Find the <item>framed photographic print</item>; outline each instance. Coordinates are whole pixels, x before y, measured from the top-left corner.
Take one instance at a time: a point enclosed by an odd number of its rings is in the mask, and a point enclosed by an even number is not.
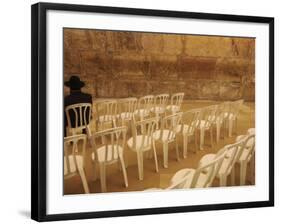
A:
[[[32,6],[32,219],[43,221],[138,215],[228,209],[274,206],[274,18],[175,11],[45,3],[39,3]]]

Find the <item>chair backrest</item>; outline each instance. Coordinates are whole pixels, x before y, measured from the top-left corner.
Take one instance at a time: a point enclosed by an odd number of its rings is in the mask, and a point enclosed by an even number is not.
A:
[[[226,153],[226,150],[222,150],[219,154],[216,155],[212,161],[210,161],[210,162],[198,167],[196,170],[191,183],[190,186],[190,188],[196,188],[198,185],[198,181],[201,181],[200,186],[201,187],[210,187],[214,179],[222,165],[223,160]],[[201,178],[200,180],[200,175],[204,174],[204,178]]]
[[[244,160],[245,160],[249,161],[252,157],[254,155],[255,149],[255,134],[250,134],[246,135],[242,135],[237,137],[236,140],[237,142],[242,141],[246,142],[244,144],[243,153],[245,153]],[[242,153],[241,154],[242,156]]]
[[[166,137],[167,140],[173,139],[175,136],[176,131],[177,133],[177,129],[178,125],[180,125],[182,114],[182,112],[181,112],[166,116],[161,120],[160,133],[160,139],[162,139],[164,131],[164,130],[169,132],[166,133],[168,133]]]
[[[179,107],[180,108],[184,97],[184,93],[176,93],[172,95],[171,98],[171,105],[174,105]]]
[[[64,175],[65,177],[73,175],[74,172],[75,174],[78,170],[77,160],[76,155],[78,155],[80,150],[80,155],[82,152],[83,160],[85,157],[86,143],[87,137],[85,134],[81,134],[79,135],[75,135],[67,137],[64,137]],[[71,161],[69,160],[73,160],[75,168],[73,172],[71,171],[70,166]]]
[[[240,157],[245,145],[245,141],[243,138],[242,140],[237,142],[233,144],[227,145],[225,146],[226,150],[226,152],[224,158],[225,163],[223,168],[225,173],[230,174],[231,171],[234,165]]]
[[[201,109],[193,109],[188,111],[182,112],[181,121],[181,132],[183,131],[184,125],[187,125],[188,127],[187,133],[193,133],[196,129],[201,118]]]
[[[118,151],[120,146],[124,149],[126,138],[127,127],[125,126],[121,126],[123,127],[118,127],[105,130],[97,132],[92,135],[92,146],[96,157],[97,159],[99,155],[97,153],[96,149],[101,147],[105,147],[105,151],[102,155],[104,156],[103,161],[109,162],[119,159],[119,155]]]
[[[169,99],[169,94],[158,94],[160,95],[156,95],[154,98],[154,106],[162,107],[166,107],[167,104]]]
[[[141,142],[139,146],[138,144],[139,150],[141,150],[151,146],[153,139],[153,134],[156,128],[158,120],[157,118],[151,118],[143,120],[139,121],[135,121],[133,118],[132,127],[133,146],[133,148],[136,148],[137,140],[137,135],[139,140],[140,136],[141,136]]]
[[[153,95],[149,95],[139,98],[138,103],[137,109],[142,109],[147,110],[149,111],[153,105],[154,97]]]
[[[238,100],[231,102],[230,107],[230,112],[235,116],[233,117],[237,117],[239,113],[242,103],[243,105],[244,100],[243,99],[239,99],[241,100]]]
[[[230,102],[228,101],[226,101],[221,103],[217,106],[216,117],[219,118],[221,120],[225,119],[228,115],[230,110]]]
[[[81,134],[83,129],[86,129],[91,119],[92,113],[92,105],[89,103],[78,103],[80,104],[75,104],[67,106],[65,109],[68,127],[71,133],[71,135],[80,134]]]
[[[102,116],[106,116],[111,119],[111,118],[116,116],[117,114],[117,100],[103,100],[105,101],[100,101],[96,103],[96,107],[97,119],[98,119]]]
[[[136,109],[137,109],[137,105],[138,101],[137,98],[133,97],[129,97],[131,98],[125,98],[118,100],[118,109],[117,113],[121,116],[118,118],[125,120],[131,120]]]
[[[205,127],[208,127],[212,125],[215,121],[216,120],[216,116],[218,105],[212,105],[210,106],[209,106],[202,108],[201,116],[201,120],[202,120],[206,121],[204,123]]]

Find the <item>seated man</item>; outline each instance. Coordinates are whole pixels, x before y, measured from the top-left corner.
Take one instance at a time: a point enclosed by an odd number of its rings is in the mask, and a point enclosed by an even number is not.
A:
[[[71,78],[63,84],[66,84],[64,85],[70,88],[70,94],[64,97],[64,136],[66,136],[66,126],[70,124],[67,124],[66,113],[65,109],[66,109],[67,106],[80,103],[88,103],[92,104],[92,97],[90,94],[84,93],[81,90],[81,89],[85,84],[86,83],[82,82],[78,76],[71,76]],[[71,115],[70,113],[70,118],[73,128],[75,121],[75,116],[73,112]],[[87,111],[86,113],[87,115],[86,116],[88,117],[90,111]],[[85,121],[88,123],[89,123],[89,121]]]

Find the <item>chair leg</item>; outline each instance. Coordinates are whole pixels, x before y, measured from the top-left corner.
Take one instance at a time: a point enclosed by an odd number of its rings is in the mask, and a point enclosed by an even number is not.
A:
[[[226,175],[222,175],[220,178],[220,186],[226,186],[227,184],[227,176]]]
[[[240,185],[245,185],[246,175],[247,167],[247,163],[248,162],[244,161],[240,163]]]
[[[234,165],[231,171],[231,185],[234,186],[235,186],[235,165]]]
[[[228,137],[232,137],[233,121],[232,119],[229,119],[229,130],[227,131],[229,131],[228,135],[230,136]]]
[[[120,159],[120,161],[122,169],[123,175],[125,186],[126,187],[128,187],[128,181],[126,169],[125,164],[123,157],[118,158]]]
[[[155,162],[155,166],[156,172],[159,172],[158,166],[157,153],[156,152],[155,141],[153,141],[153,153]]]
[[[199,145],[201,151],[202,149],[203,151],[204,139],[205,132],[204,128],[201,128],[200,131],[200,147]]]
[[[92,161],[93,169],[93,180],[96,181],[97,179],[97,166],[96,161]]]
[[[187,135],[183,135],[183,158],[186,158],[187,156],[187,150],[188,140],[188,136]]]
[[[195,154],[199,148],[198,145],[198,131],[196,128],[194,135],[194,137],[195,147],[193,151],[194,151]]]
[[[178,140],[176,137],[176,151],[177,161],[181,160],[180,159],[179,154],[178,144]]]
[[[213,127],[211,126],[209,130],[210,134],[210,139],[211,147],[213,147]]]
[[[251,159],[250,164],[250,175],[251,183],[254,184],[255,176],[255,168],[254,159],[254,155]]]
[[[103,162],[99,164],[100,170],[100,176],[101,188],[101,192],[106,192],[107,188],[106,190],[106,169],[105,165],[106,166],[104,162]]]
[[[86,178],[85,174],[84,169],[78,169],[79,174],[81,178],[84,190],[87,195],[89,192],[88,184]]]
[[[216,143],[218,143],[220,139],[220,130],[221,126],[220,128],[221,125],[218,121],[216,124]]]
[[[139,180],[143,180],[143,152],[139,151],[137,151],[137,156],[138,168]]]
[[[168,168],[168,143],[163,143],[163,164],[164,168]]]

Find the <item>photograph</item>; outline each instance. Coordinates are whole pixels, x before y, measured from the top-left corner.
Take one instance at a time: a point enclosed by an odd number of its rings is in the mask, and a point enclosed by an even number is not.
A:
[[[140,193],[166,191],[192,191],[196,188],[206,188],[206,192],[211,188],[240,188],[244,186],[255,186],[256,175],[255,162],[255,134],[256,96],[255,79],[256,57],[256,38],[252,36],[227,36],[198,34],[96,29],[63,27],[63,107],[57,112],[63,114],[63,160],[61,164],[63,168],[63,195],[91,194],[125,192],[129,198],[131,192]]]

